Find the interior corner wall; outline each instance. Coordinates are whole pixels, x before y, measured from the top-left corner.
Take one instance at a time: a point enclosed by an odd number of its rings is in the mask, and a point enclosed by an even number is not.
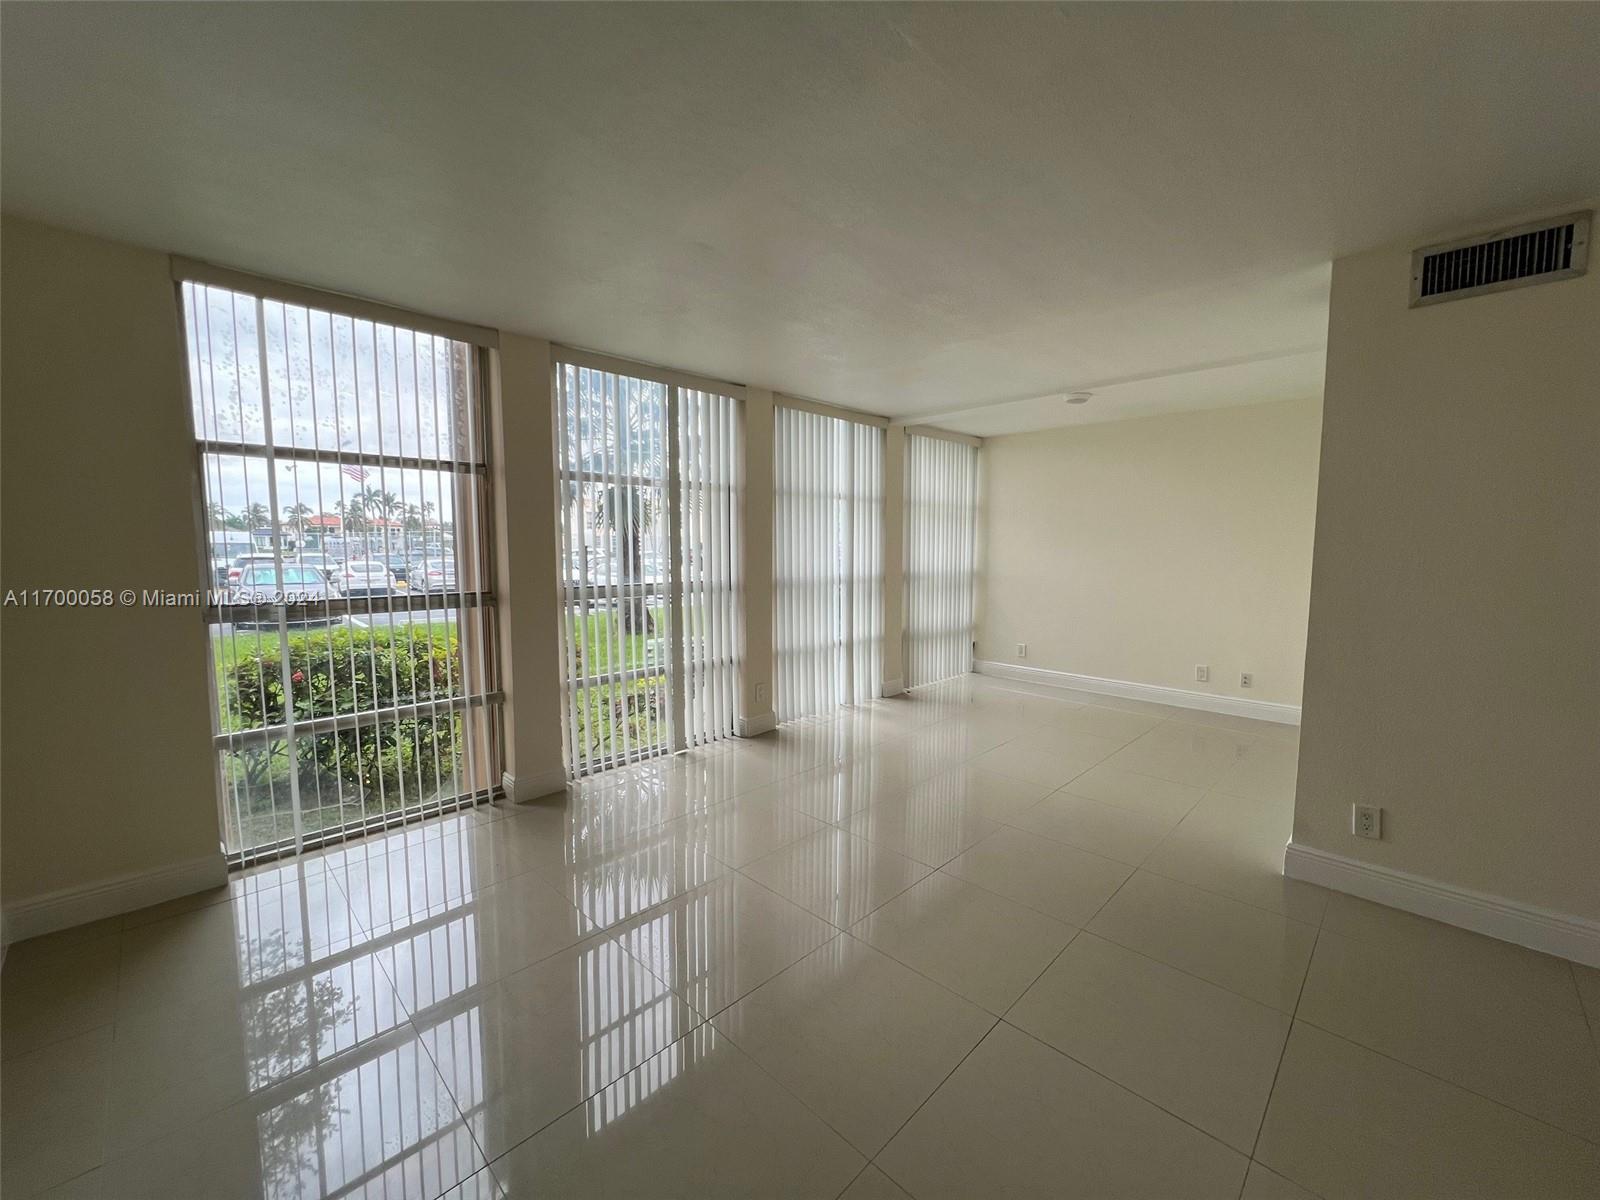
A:
[[[1578,278],[1408,309],[1409,246],[1338,259],[1333,268],[1322,451],[1294,844],[1590,922],[1600,919],[1600,338],[1600,268]],[[1383,806],[1382,840],[1356,839],[1349,830],[1353,802]]]
[[[7,216],[0,223],[0,393],[4,396],[0,584],[7,591],[94,588],[192,592],[203,585],[197,551],[198,509],[192,427],[186,407],[177,302],[167,256]],[[187,881],[196,863],[222,869],[208,690],[209,648],[201,609],[120,602],[108,607],[7,606],[0,646],[3,818],[3,897],[7,912],[96,884],[155,874]]]
[[[1288,705],[1300,704],[1317,480],[1319,402],[1311,399],[1112,421],[985,439],[983,446],[977,659],[984,661]],[[1209,665],[1210,682],[1195,681],[1196,664]],[[1240,687],[1241,671],[1253,673],[1253,687]]]

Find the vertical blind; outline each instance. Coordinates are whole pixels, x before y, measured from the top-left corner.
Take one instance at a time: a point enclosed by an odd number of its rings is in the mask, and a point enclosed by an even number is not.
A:
[[[730,397],[572,361],[556,362],[558,525],[562,604],[561,634],[566,690],[564,729],[568,770],[575,777],[715,740],[734,732],[739,670],[737,509],[741,467],[737,401]]]
[[[213,707],[225,848],[238,866],[482,799],[500,784],[500,725],[483,412],[477,350],[451,338],[189,280],[181,288],[189,389],[204,502]]]
[[[906,488],[906,623],[908,686],[915,687],[969,672],[972,664],[978,461],[977,447],[954,441],[912,434],[907,437],[908,458]]]
[[[776,714],[780,722],[826,712],[841,705],[875,699],[882,674],[883,602],[883,466],[885,435],[881,428],[782,406],[775,409],[775,573]]]
[[[740,405],[731,397],[679,387],[677,394],[680,455],[683,665],[686,746],[696,746],[734,735],[737,715],[741,635],[739,595],[742,548],[738,538],[738,511],[742,480],[742,438],[739,425]]]

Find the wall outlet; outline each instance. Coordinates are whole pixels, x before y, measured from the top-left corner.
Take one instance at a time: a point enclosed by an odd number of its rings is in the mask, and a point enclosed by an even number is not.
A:
[[[1242,672],[1240,676],[1240,684],[1241,688],[1251,688],[1253,685],[1253,674],[1249,672]]]
[[[1354,804],[1352,808],[1352,834],[1358,837],[1381,840],[1381,819],[1382,809],[1377,806]]]
[[[1016,657],[1021,658],[1025,658],[1027,655],[1027,643],[1016,643]]]
[[[755,690],[755,697],[758,704],[766,703],[768,699],[768,684],[764,682],[757,682]]]
[[[1209,682],[1209,665],[1198,664],[1195,668],[1195,678],[1197,682]]]

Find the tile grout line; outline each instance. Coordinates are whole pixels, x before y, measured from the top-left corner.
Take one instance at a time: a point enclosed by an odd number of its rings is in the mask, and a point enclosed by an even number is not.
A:
[[[1274,1073],[1272,1083],[1268,1090],[1255,1138],[1249,1155],[1253,1161],[1255,1156],[1276,1089],[1289,1042],[1292,1037],[1294,1025],[1310,975],[1322,929],[1319,924],[1313,940],[1311,951],[1307,958],[1297,994],[1294,1008],[1289,1014],[1290,1022]]]
[[[461,1125],[484,1164],[443,1190],[447,1192],[490,1167],[491,1160],[461,1105],[450,1078],[446,1076],[433,1052],[429,1048],[417,1023],[417,1013],[405,1004],[400,993],[399,987],[389,969],[376,952],[372,956],[373,963],[389,989],[397,1011],[404,1013],[404,1024],[410,1031],[412,1040],[418,1051],[428,1062],[439,1084],[447,1095]],[[334,887],[344,899],[347,916],[353,926],[372,939],[377,936],[362,923],[356,912],[348,892],[335,872],[325,872],[332,875]],[[491,1171],[489,1179],[499,1182]]]
[[[868,1165],[877,1166],[879,1170],[899,1187],[909,1193],[909,1189],[878,1163],[879,1157],[887,1150],[927,1104],[936,1096],[973,1053],[984,1044],[1004,1019],[996,1017],[989,1027],[916,1106],[900,1125],[896,1127],[877,1152],[869,1157]]]
[[[1088,1072],[1106,1081],[1119,1090],[1176,1120],[1233,1154],[1245,1159],[1248,1169],[1249,1155],[1183,1116],[1170,1110],[1124,1083],[1005,1018],[1001,1018],[999,1023],[1028,1038],[1043,1048],[1073,1063]]]
[[[1512,1114],[1544,1126],[1556,1134],[1593,1146],[1600,1147],[1600,1139],[1591,1138],[1556,1125],[1547,1119],[1525,1111],[1506,1101],[1492,1096],[1364,1043],[1337,1031],[1329,1029],[1308,1019],[1297,1018],[1298,1022],[1329,1036],[1452,1088],[1476,1097]]]

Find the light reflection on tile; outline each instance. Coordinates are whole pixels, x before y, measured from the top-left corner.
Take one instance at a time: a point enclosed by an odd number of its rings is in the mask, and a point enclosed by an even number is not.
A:
[[[698,1015],[609,936],[602,936],[463,995],[417,1018],[423,1042],[464,1112],[481,1109],[473,1124],[479,1146],[492,1157],[507,1150],[680,1039],[701,1021]]]
[[[493,1163],[493,1170],[511,1196],[650,1197],[654,1200],[730,1200],[758,1196],[780,1200],[833,1200],[862,1168],[864,1159],[711,1026],[705,1024]]]
[[[1593,1142],[1527,1123],[1517,1109],[1581,1134],[1594,1131],[1597,1095],[1582,1022],[1600,1017],[1600,973],[1280,877],[1295,731],[1091,695],[967,677],[741,742],[715,745],[582,780],[555,798],[472,809],[238,873],[224,887],[13,947],[4,972],[1,1188],[20,1197],[417,1196],[486,1200],[529,1194],[670,1196],[997,1193],[1012,1185],[1058,1193],[1062,1177],[1111,1193],[1237,1195],[1238,1157],[1134,1097],[1143,1095],[1243,1148],[1251,1142],[1272,1043],[1244,1087],[1208,1094],[1183,1065],[1213,1055],[1212,1077],[1238,1075],[1250,1037],[1236,1016],[1266,1004],[1301,1009],[1266,1115],[1274,1176],[1255,1163],[1244,1195],[1295,1194],[1287,1179],[1370,1192],[1414,1190],[1419,1174],[1554,1195],[1594,1176]],[[1009,1018],[949,1079],[938,1068],[974,1005]],[[927,1086],[935,1090],[873,1168],[815,1113],[824,1110],[870,1145]],[[787,1087],[709,1025],[734,1025],[790,1079]],[[1049,803],[1049,774],[1118,745]],[[1330,1077],[1375,1113],[1328,1108]],[[1019,1021],[1095,1068],[1095,1075],[1012,1028]],[[1056,958],[1081,921],[1124,950],[1092,938]],[[1325,935],[1301,994],[1305,948],[1320,923]],[[1390,1150],[1378,1129],[1403,1129],[1416,1150]],[[1129,877],[1156,828],[1180,822]],[[1328,1042],[1313,1020],[1355,1040]],[[1498,1137],[1507,1163],[1482,1152]]]
[[[631,953],[703,1016],[711,1017],[839,933],[835,927],[739,874],[728,874],[674,899],[616,930]]]

